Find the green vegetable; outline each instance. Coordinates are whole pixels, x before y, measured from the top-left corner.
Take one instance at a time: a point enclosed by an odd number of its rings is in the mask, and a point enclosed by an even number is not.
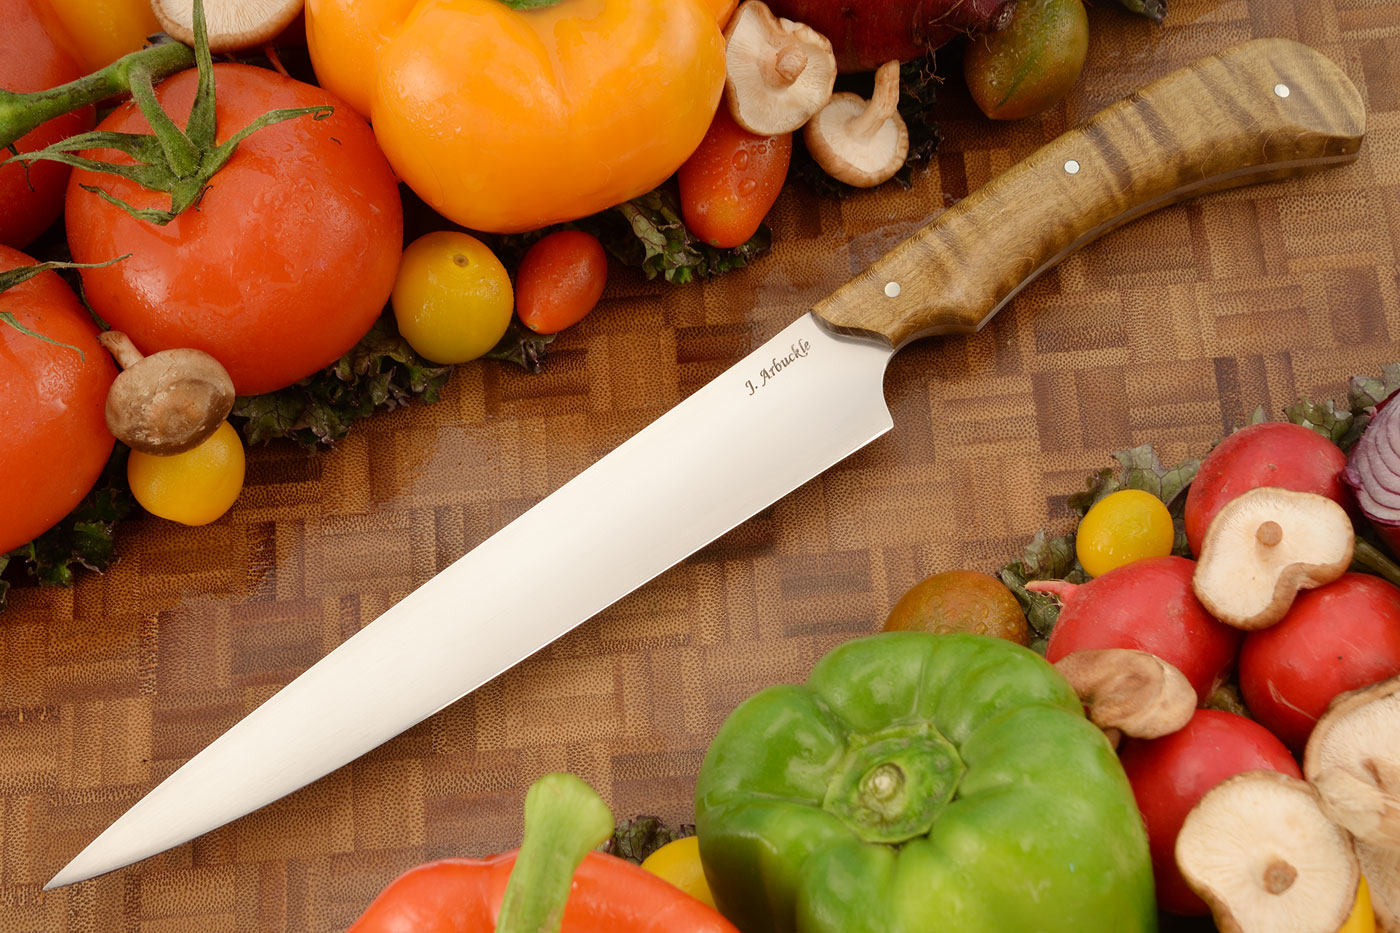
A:
[[[346,436],[354,422],[381,410],[390,410],[416,399],[430,403],[437,400],[452,368],[431,363],[414,352],[396,330],[390,314],[384,314],[358,344],[331,366],[284,389],[261,395],[236,398],[230,418],[250,445],[286,437],[308,448],[327,447]]]
[[[1133,12],[1145,16],[1159,24],[1164,20],[1167,10],[1167,0],[1120,0],[1123,6]]]
[[[639,816],[634,819],[618,823],[612,837],[603,847],[604,852],[639,865],[654,852],[673,841],[695,835],[694,824],[683,824],[673,829],[656,816]]]
[[[707,876],[721,911],[743,930],[811,933],[925,933],[936,930],[1020,933],[1131,933],[1156,930],[1152,874],[1145,835],[1129,784],[1106,737],[1083,717],[1081,703],[1059,673],[1035,653],[1003,640],[973,634],[884,633],[846,643],[819,661],[805,684],[776,686],[747,699],[724,723],[706,754],[696,787],[696,825]]]

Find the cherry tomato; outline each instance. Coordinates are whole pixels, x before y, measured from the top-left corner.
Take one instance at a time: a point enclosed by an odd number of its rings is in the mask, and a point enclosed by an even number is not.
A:
[[[0,464],[0,555],[32,540],[67,515],[93,487],[116,443],[106,426],[104,414],[106,395],[118,371],[110,356],[97,341],[98,330],[73,293],[57,274],[48,270],[0,294],[0,312],[11,314],[20,325],[77,349],[47,343],[0,320]],[[32,258],[0,245],[0,272],[35,263]]]
[[[1301,752],[1314,725],[1336,695],[1400,674],[1400,589],[1378,577],[1350,572],[1332,583],[1298,594],[1285,617],[1271,627],[1246,634],[1240,656],[1239,677],[1243,698],[1254,717],[1297,752]]]
[[[785,182],[792,152],[791,133],[773,137],[758,136],[737,125],[725,106],[720,106],[706,135],[696,150],[679,170],[678,177],[684,222],[694,234],[715,247],[728,248],[741,245],[754,235],[778,197]]]
[[[203,525],[218,519],[234,504],[242,488],[245,472],[245,455],[238,433],[228,422],[223,422],[210,437],[193,449],[171,456],[158,456],[132,451],[128,460],[128,481],[133,495],[145,510],[156,516],[190,526]]]
[[[400,333],[421,356],[438,363],[461,363],[480,357],[498,343],[511,323],[514,291],[505,268],[485,244],[469,234],[451,231],[436,231],[418,238],[404,250],[403,259],[392,293],[392,305]]]
[[[607,263],[605,251],[597,238],[583,231],[566,230],[548,235],[533,245],[524,256],[517,271],[515,286],[516,311],[525,325],[537,333],[552,334],[576,323],[592,310],[601,296],[606,283]]]
[[[0,88],[20,92],[45,90],[81,77],[81,70],[44,29],[31,0],[0,0]],[[30,166],[27,182],[24,165],[14,164],[0,167],[0,243],[18,249],[28,245],[60,216],[70,168],[57,162],[43,161]],[[93,123],[93,108],[87,107],[50,120],[19,139],[15,147],[21,152],[33,151],[90,128]]]
[[[670,842],[656,850],[642,862],[642,868],[662,878],[681,890],[712,908],[716,906],[703,870],[697,837],[689,836]]]
[[[95,311],[147,355],[163,349],[191,347],[210,353],[226,367],[240,396],[282,388],[336,361],[366,333],[381,313],[392,287],[402,243],[402,212],[396,182],[365,121],[327,92],[265,69],[235,64],[214,65],[220,142],[270,109],[332,104],[336,111],[322,120],[300,117],[258,130],[245,140],[207,188],[200,203],[163,227],[134,218],[81,185],[97,186],[139,208],[170,208],[170,197],[116,176],[75,169],[67,193],[66,230],[76,262],[99,262],[130,252],[132,257],[107,268],[83,271],[84,290]],[[181,126],[193,102],[197,74],[191,69],[160,84],[156,95]],[[101,123],[101,130],[143,132],[149,126],[134,104],[125,103]]]
[[[1375,916],[1370,897],[1368,883],[1363,875],[1359,881],[1354,907],[1344,924],[1338,929],[1336,933],[1375,933],[1376,927]]]
[[[1175,842],[1186,816],[1205,793],[1225,779],[1246,770],[1271,769],[1302,779],[1300,768],[1283,744],[1262,726],[1246,717],[1222,711],[1200,708],[1182,730],[1153,740],[1127,739],[1118,752],[1146,827],[1157,889],[1158,906],[1172,913],[1194,915],[1210,913],[1206,904],[1189,888],[1175,864]]]
[[[1138,489],[1123,489],[1108,495],[1091,507],[1080,523],[1076,533],[1076,552],[1083,569],[1092,577],[1098,577],[1116,568],[1140,559],[1171,555],[1175,534],[1171,516],[1165,504],[1155,496]]]

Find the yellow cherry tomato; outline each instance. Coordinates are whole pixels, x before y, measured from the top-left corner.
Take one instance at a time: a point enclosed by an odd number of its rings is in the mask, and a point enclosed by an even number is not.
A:
[[[153,515],[187,525],[202,525],[216,520],[230,508],[241,492],[245,471],[245,454],[239,435],[227,421],[200,445],[183,453],[169,456],[158,456],[135,451],[130,452],[127,469],[129,485],[134,496],[142,507]]]
[[[662,878],[681,890],[711,907],[715,907],[714,900],[703,871],[697,837],[691,836],[672,841],[656,850],[642,862],[642,868]]]
[[[1374,913],[1369,895],[1369,889],[1365,877],[1361,876],[1359,883],[1353,911],[1336,933],[1375,933],[1376,928]]]
[[[1092,577],[1100,576],[1118,567],[1145,558],[1165,556],[1171,554],[1174,538],[1172,519],[1165,504],[1155,496],[1137,489],[1124,489],[1107,496],[1094,505],[1081,521],[1076,536],[1076,552],[1084,571]]]
[[[514,296],[511,282],[503,265],[483,242],[463,232],[439,231],[422,236],[405,248],[390,299],[400,332],[418,354],[437,363],[462,363],[479,357],[494,347],[504,335],[513,316]]]

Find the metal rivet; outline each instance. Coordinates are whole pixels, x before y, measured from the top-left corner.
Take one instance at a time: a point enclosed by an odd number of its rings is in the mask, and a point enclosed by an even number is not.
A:
[[[890,281],[884,287],[884,292],[887,297],[894,298],[899,296],[901,292],[901,287],[899,283],[895,281]]]
[[[1281,98],[1287,98],[1290,94],[1290,88],[1286,85],[1281,83],[1274,86],[1274,93]]]
[[[1080,170],[1080,164],[1075,160],[1071,159],[1065,163],[1064,168],[1067,173],[1072,175],[1077,174]]]

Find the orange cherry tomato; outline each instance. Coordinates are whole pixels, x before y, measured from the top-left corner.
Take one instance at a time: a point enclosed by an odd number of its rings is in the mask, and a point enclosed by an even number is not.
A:
[[[606,284],[607,261],[604,249],[596,237],[583,231],[567,230],[550,234],[533,245],[524,256],[517,272],[515,288],[516,310],[524,324],[536,333],[553,334],[578,322],[597,304]]]
[[[45,90],[77,79],[82,73],[77,65],[58,45],[44,27],[31,0],[0,0],[0,88],[18,92]],[[57,162],[41,161],[30,166],[27,177],[23,164],[0,166],[0,243],[21,250],[52,224],[62,212],[65,188],[71,169]],[[19,152],[34,151],[91,128],[94,119],[91,106],[52,119],[16,141]]]
[[[740,127],[729,114],[728,108],[721,106],[717,111],[706,136],[678,173],[683,216],[688,229],[716,248],[738,247],[754,235],[781,192],[791,159],[792,137],[790,133],[772,137],[758,136]]]
[[[97,328],[61,277],[48,270],[0,294],[0,314],[12,315],[16,323],[69,347],[46,342],[0,320],[0,488],[0,555],[32,540],[65,517],[92,488],[112,452],[115,441],[105,425],[105,397],[118,371],[111,357],[97,341]],[[0,245],[0,272],[35,263],[33,259],[15,250]]]

